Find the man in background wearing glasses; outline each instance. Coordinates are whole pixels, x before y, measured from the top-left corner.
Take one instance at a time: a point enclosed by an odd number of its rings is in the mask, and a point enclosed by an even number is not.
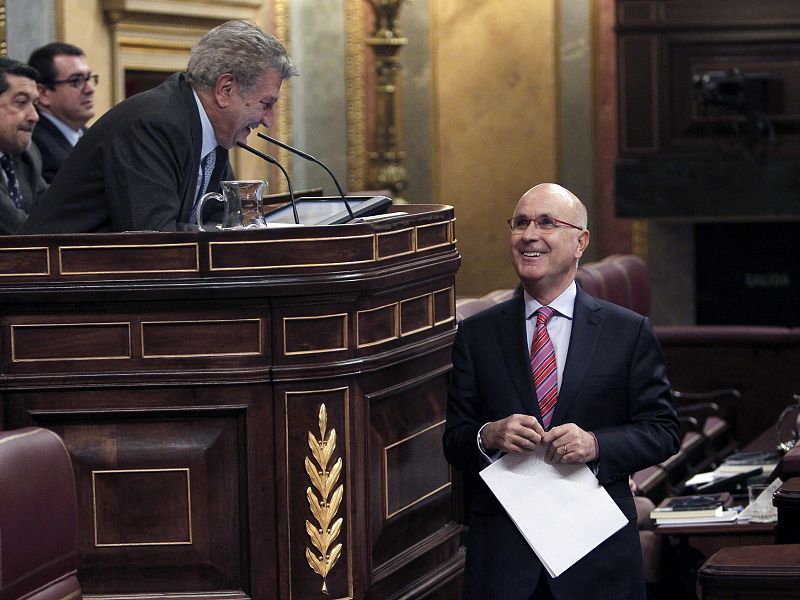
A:
[[[43,162],[43,176],[48,183],[52,181],[61,165],[85,131],[85,125],[94,115],[94,93],[99,77],[90,71],[84,52],[76,46],[67,43],[55,42],[36,49],[31,55],[27,63],[40,73],[39,90],[39,113],[43,117],[34,132],[34,141],[41,153]]]
[[[577,265],[589,242],[586,208],[575,195],[557,184],[540,184],[523,194],[509,223],[511,261],[524,290],[511,299],[466,319],[459,325],[453,349],[453,382],[449,391],[444,442],[447,460],[474,480],[464,584],[464,599],[511,600],[602,598],[645,600],[645,588],[635,506],[628,483],[629,474],[660,462],[678,451],[680,434],[662,354],[648,318],[587,294],[575,284]],[[473,475],[506,453],[529,454],[538,452],[547,463],[587,464],[629,521],[626,525],[554,579],[549,574],[486,485]],[[569,520],[569,515],[540,514],[542,507],[531,504],[530,511],[542,519]]]

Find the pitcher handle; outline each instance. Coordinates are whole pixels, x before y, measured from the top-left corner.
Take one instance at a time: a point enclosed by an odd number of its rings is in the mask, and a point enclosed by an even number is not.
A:
[[[198,202],[196,212],[198,229],[201,231],[206,231],[203,221],[203,208],[206,200],[212,199],[225,203],[223,223],[226,223],[229,212],[229,202],[222,194],[215,192],[208,192],[202,196]]]

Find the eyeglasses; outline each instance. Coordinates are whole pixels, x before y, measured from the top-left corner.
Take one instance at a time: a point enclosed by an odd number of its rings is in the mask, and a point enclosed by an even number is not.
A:
[[[537,217],[533,219],[523,216],[515,216],[508,220],[507,222],[512,232],[522,232],[528,229],[532,221],[535,225],[537,230],[544,232],[551,232],[560,228],[573,228],[583,232],[584,228],[552,217],[546,216]]]
[[[97,85],[99,80],[99,74],[90,74],[84,75],[76,75],[67,79],[59,80],[53,80],[51,85],[67,84],[76,89],[83,89],[90,80],[93,85]]]

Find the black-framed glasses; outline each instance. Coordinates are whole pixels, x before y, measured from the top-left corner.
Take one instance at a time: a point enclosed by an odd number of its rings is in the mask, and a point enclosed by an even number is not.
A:
[[[528,229],[532,221],[535,225],[537,230],[545,232],[550,232],[560,228],[573,228],[581,231],[585,228],[548,216],[542,216],[531,219],[521,215],[510,218],[507,222],[512,232],[522,232]]]
[[[77,75],[61,80],[54,80],[51,82],[53,85],[66,84],[76,89],[83,89],[90,80],[93,85],[97,85],[99,80],[99,75],[90,73],[86,75]]]

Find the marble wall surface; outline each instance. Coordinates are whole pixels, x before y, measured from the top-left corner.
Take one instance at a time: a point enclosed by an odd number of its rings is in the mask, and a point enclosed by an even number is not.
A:
[[[437,201],[456,206],[458,246],[464,260],[457,279],[457,294],[464,296],[478,295],[493,289],[514,286],[516,279],[509,258],[507,221],[522,193],[537,183],[556,180],[558,174],[557,135],[556,4],[550,1],[504,0],[438,0],[434,18],[434,52],[432,57],[435,87],[435,176]]]
[[[8,51],[8,56],[17,60],[26,61],[32,51],[38,47],[56,39],[55,0],[6,0],[7,26],[6,32]]]

